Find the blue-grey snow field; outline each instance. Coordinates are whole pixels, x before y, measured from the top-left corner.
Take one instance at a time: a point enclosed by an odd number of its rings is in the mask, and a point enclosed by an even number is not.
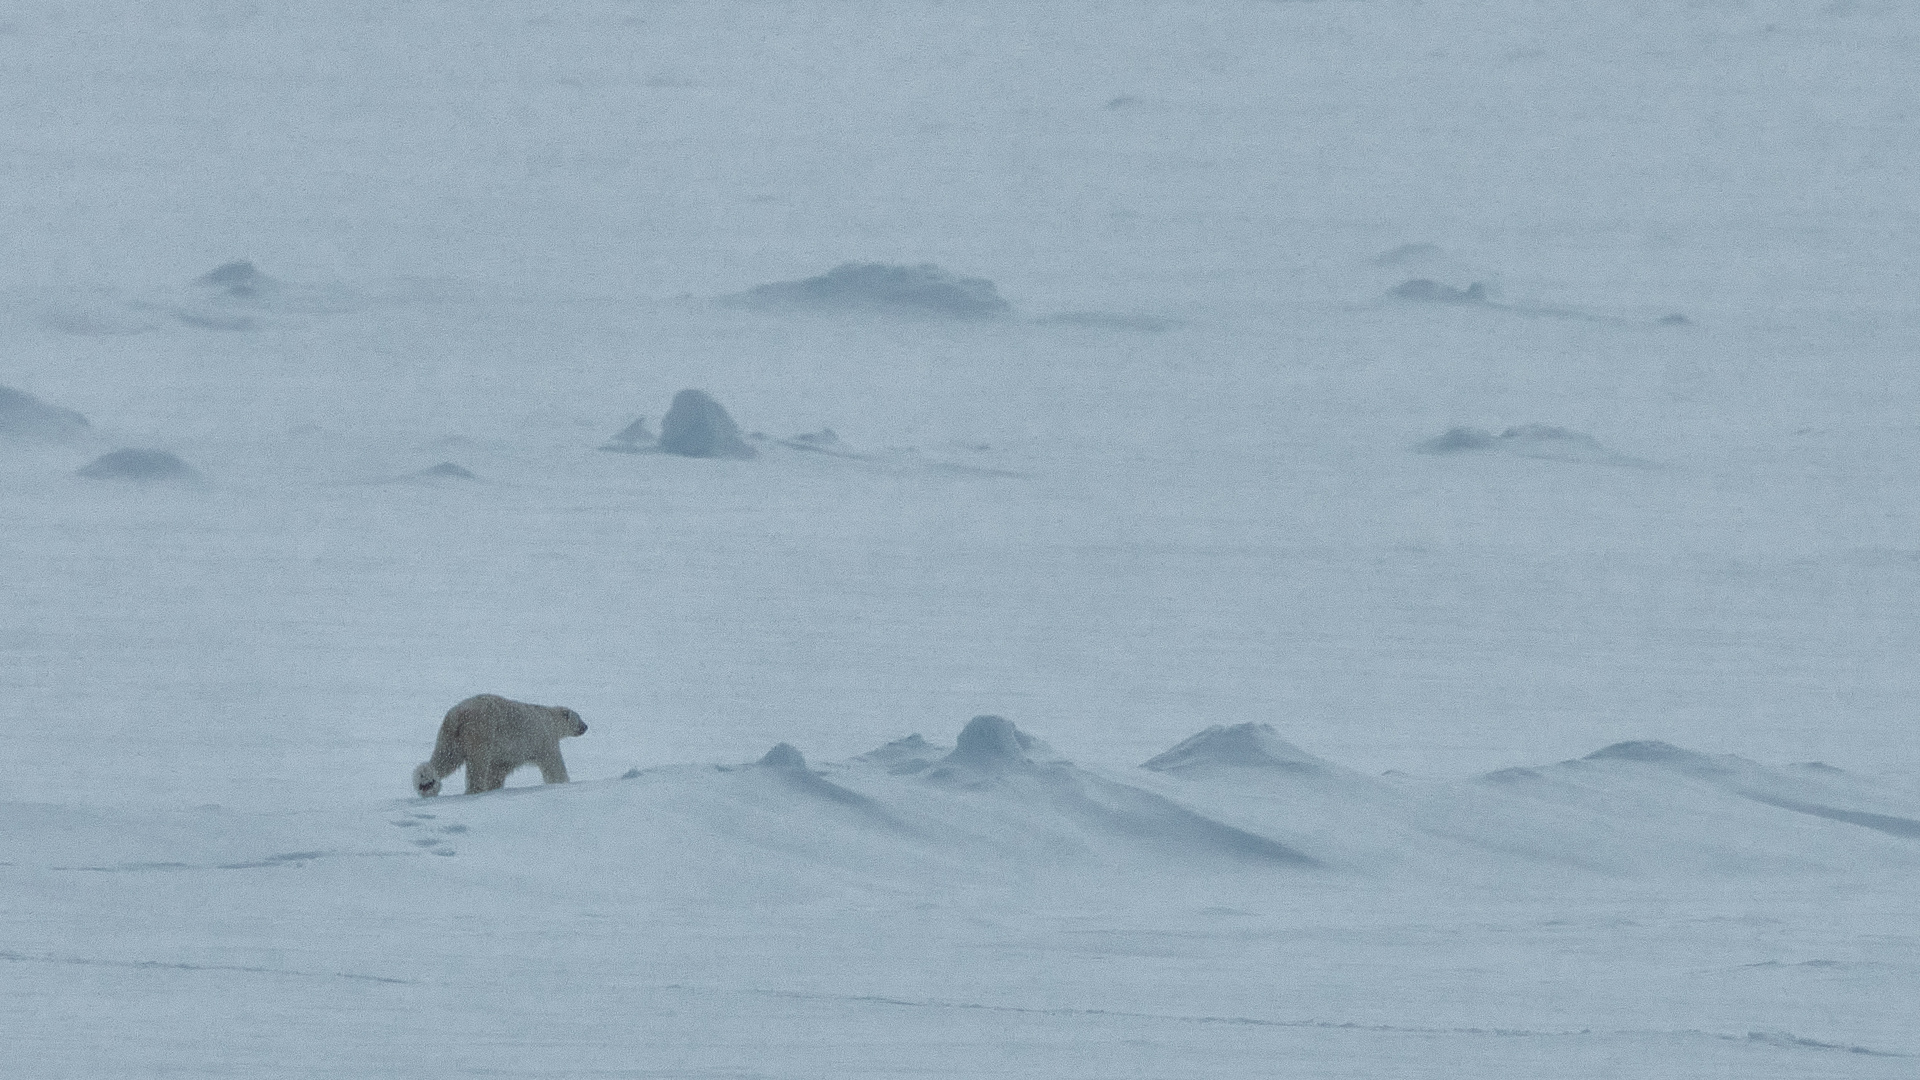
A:
[[[1558,4],[1519,0],[792,2],[16,3],[0,24],[0,1072],[10,1077],[1231,1078],[1913,1078],[1920,1070],[1920,13],[1890,0]],[[489,794],[412,795],[447,710],[483,692],[578,712],[562,786],[527,767]]]

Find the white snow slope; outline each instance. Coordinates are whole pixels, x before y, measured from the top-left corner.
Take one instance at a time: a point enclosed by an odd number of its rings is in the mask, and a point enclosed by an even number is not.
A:
[[[0,11],[0,387],[0,778],[0,1071],[9,1076],[1070,1077],[1910,1077],[1920,1070],[1920,664],[1920,14],[1895,2],[757,3],[19,3]],[[479,691],[576,708],[592,730],[563,746],[575,784],[413,800],[407,782],[448,706]],[[759,451],[750,461],[598,449],[690,387],[719,399]],[[120,448],[175,454],[179,475],[146,481],[76,474]],[[1036,740],[950,749],[975,714],[1003,714]]]

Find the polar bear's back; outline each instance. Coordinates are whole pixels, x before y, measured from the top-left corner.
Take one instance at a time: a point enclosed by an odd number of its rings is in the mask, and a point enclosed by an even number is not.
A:
[[[492,694],[482,694],[465,699],[449,710],[443,723],[443,734],[449,734],[472,756],[482,756],[519,763],[529,760],[560,737],[574,732],[561,730],[566,709],[517,701]]]

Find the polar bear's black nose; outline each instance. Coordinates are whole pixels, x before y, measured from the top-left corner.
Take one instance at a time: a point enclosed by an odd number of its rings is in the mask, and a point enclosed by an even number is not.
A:
[[[580,734],[584,735],[588,731],[588,726],[583,720],[580,724]]]

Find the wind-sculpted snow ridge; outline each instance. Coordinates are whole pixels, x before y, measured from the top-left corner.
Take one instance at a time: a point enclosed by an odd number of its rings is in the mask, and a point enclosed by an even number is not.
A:
[[[65,442],[83,437],[91,432],[89,421],[78,411],[49,404],[26,392],[0,385],[0,437],[25,442]]]
[[[1816,762],[1800,766],[1792,773],[1771,769],[1736,755],[1713,756],[1658,741],[1630,741],[1611,745],[1581,759],[1587,763],[1629,762],[1666,770],[1714,785],[1740,797],[1786,811],[1847,824],[1906,839],[1920,839],[1920,818],[1882,812],[1889,807],[1843,771]]]
[[[1530,423],[1506,428],[1497,435],[1488,430],[1467,426],[1455,427],[1415,445],[1416,452],[1432,455],[1445,455],[1493,452],[1531,459],[1647,468],[1649,462],[1612,451],[1588,434],[1552,425]]]
[[[637,453],[644,452],[655,445],[657,437],[647,425],[646,417],[637,418],[617,433],[599,449],[617,452]]]
[[[745,437],[764,452],[794,451],[803,458],[855,463],[883,471],[903,473],[938,473],[965,476],[1023,478],[1026,473],[985,463],[994,459],[988,447],[980,444],[954,445],[942,454],[927,453],[914,446],[890,446],[875,451],[847,441],[829,427],[784,437],[772,437],[756,431]],[[601,448],[623,452],[645,452],[622,445],[610,444]]]
[[[1580,867],[1608,874],[1669,877],[1721,873],[1745,875],[1766,871],[1807,872],[1881,868],[1894,871],[1920,864],[1920,821],[1899,793],[1827,766],[1770,767],[1732,755],[1710,755],[1655,740],[1614,744],[1585,757],[1548,766],[1502,769],[1483,775],[1472,789],[1432,789],[1418,800],[1424,826],[1438,835],[1513,862]]]
[[[1560,765],[1505,769],[1466,781],[1373,778],[1301,750],[1262,722],[1216,726],[1197,733],[1133,771],[1113,775],[1077,766],[1003,716],[981,715],[966,723],[949,748],[914,734],[843,761],[812,764],[797,747],[781,742],[751,764],[633,769],[621,783],[507,790],[505,799],[537,798],[568,819],[564,829],[648,861],[662,827],[721,860],[713,867],[676,870],[719,887],[736,850],[760,852],[796,881],[844,874],[887,887],[1047,869],[1151,876],[1170,870],[1321,870],[1405,880],[1554,880],[1571,871],[1635,878],[1920,867],[1920,821],[1894,794],[1837,769],[1770,769],[1736,757],[1716,757],[1653,742],[1619,744]],[[493,807],[489,836],[533,829],[492,794],[441,803]],[[597,819],[667,823],[624,837],[603,834]]]
[[[908,265],[848,262],[813,278],[765,284],[720,300],[731,306],[764,311],[792,310],[901,315],[971,321],[1002,319],[1012,315],[1012,306],[999,295],[993,283],[985,278],[955,276],[931,263]]]
[[[1160,865],[1308,869],[1318,861],[1270,837],[1219,821],[1160,794],[1076,767],[1001,716],[980,716],[967,723],[950,751],[913,735],[844,762],[812,767],[797,748],[781,743],[752,765],[637,771],[629,775],[648,801],[672,788],[673,814],[703,818],[721,832],[747,832],[757,846],[787,852],[828,852],[841,869],[885,878],[913,867],[915,873],[1020,873],[1033,866],[1104,868],[1151,874]]]
[[[1031,837],[1055,836],[1062,850],[1148,852],[1190,860],[1219,860],[1300,868],[1318,866],[1318,861],[1278,841],[1208,817],[1159,794],[1099,776],[1056,756],[1045,743],[1027,734],[1002,716],[981,714],[964,726],[950,752],[917,770],[902,770],[897,761],[885,771],[889,777],[909,777],[910,802],[923,814],[942,808],[948,821],[1006,820],[1009,828]],[[873,753],[898,758],[898,742]]]
[[[1250,723],[1204,730],[1144,765],[1160,779],[1156,789],[1208,815],[1281,841],[1332,866],[1370,872],[1454,876],[1463,873],[1513,873],[1535,868],[1552,875],[1573,866],[1605,875],[1656,876],[1785,869],[1797,872],[1853,866],[1920,866],[1920,833],[1920,824],[1896,795],[1825,765],[1771,769],[1737,757],[1715,757],[1657,742],[1621,743],[1560,765],[1498,769],[1466,784],[1410,778],[1374,779],[1300,751],[1267,725]]]

